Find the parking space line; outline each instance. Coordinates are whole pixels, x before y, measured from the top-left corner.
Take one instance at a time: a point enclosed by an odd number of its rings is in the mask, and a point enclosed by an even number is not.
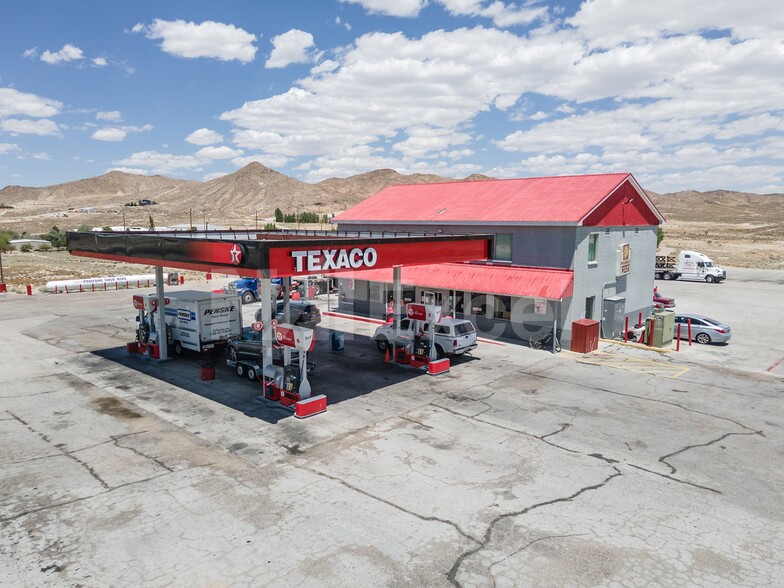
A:
[[[582,363],[645,373],[653,375],[671,378],[677,378],[689,371],[690,368],[672,364],[615,355],[607,352],[596,352],[580,358],[576,361]]]
[[[770,365],[766,370],[767,372],[771,372],[775,369],[783,362],[784,362],[784,357],[782,357],[782,358]]]

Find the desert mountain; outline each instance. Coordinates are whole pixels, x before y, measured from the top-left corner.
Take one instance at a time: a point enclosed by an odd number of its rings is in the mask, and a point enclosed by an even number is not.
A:
[[[206,223],[231,227],[260,227],[273,217],[276,207],[285,213],[304,212],[328,213],[342,211],[390,185],[455,181],[451,178],[428,174],[403,175],[391,169],[382,169],[345,178],[332,178],[313,184],[305,183],[256,163],[252,163],[238,171],[206,182],[180,180],[161,176],[143,176],[114,171],[101,176],[52,186],[33,188],[10,186],[0,190],[0,203],[13,208],[0,208],[0,228],[33,233],[47,232],[53,224],[69,230],[82,226],[148,226],[151,220],[159,227]],[[667,221],[664,246],[701,250],[728,264],[774,267],[784,264],[784,194],[756,194],[718,190],[706,192],[685,191],[666,194],[648,193]],[[142,199],[153,200],[156,205],[128,207],[124,205]],[[461,181],[479,181],[493,178],[474,173]]]

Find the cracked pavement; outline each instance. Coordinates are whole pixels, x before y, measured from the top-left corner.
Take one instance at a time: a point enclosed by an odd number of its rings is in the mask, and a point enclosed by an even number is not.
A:
[[[784,480],[784,381],[776,375],[720,367],[684,356],[658,358],[646,351],[609,345],[601,350],[619,358],[679,365],[684,370],[639,371],[577,361],[581,356],[565,352],[557,356],[516,346],[482,345],[473,357],[457,361],[449,375],[433,378],[384,364],[367,337],[374,325],[324,318],[311,384],[330,396],[329,412],[300,422],[281,409],[254,399],[261,389],[219,365],[216,381],[200,382],[196,357],[155,366],[125,353],[124,344],[132,335],[130,293],[111,292],[77,296],[11,296],[1,301],[0,412],[0,586],[163,585],[368,586],[751,586],[784,584],[784,510],[780,496]],[[327,327],[348,331],[344,355],[329,351]]]

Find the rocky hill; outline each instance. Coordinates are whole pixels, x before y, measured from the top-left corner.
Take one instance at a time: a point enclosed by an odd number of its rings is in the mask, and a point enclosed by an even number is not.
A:
[[[455,181],[451,178],[428,174],[403,175],[391,169],[382,169],[345,178],[332,178],[313,184],[302,182],[255,162],[237,171],[207,182],[179,180],[160,176],[143,176],[114,171],[101,176],[52,186],[35,188],[9,186],[0,190],[0,204],[13,208],[0,208],[0,229],[37,233],[46,232],[54,225],[69,230],[81,226],[148,226],[151,217],[157,227],[207,223],[231,227],[252,227],[257,220],[260,225],[272,219],[276,207],[287,213],[310,211],[321,214],[341,211],[390,185]],[[690,248],[703,251],[729,265],[784,268],[784,194],[761,195],[719,190],[709,192],[687,191],[666,194],[648,193],[667,220],[664,246],[671,249]],[[156,203],[152,206],[127,207],[128,202],[149,199]],[[476,173],[461,181],[474,181],[493,179]]]

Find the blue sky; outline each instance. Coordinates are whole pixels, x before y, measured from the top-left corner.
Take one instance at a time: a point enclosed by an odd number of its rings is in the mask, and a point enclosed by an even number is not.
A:
[[[650,191],[729,189],[784,193],[784,5],[772,0],[657,0],[595,0],[560,2],[488,0],[322,0],[156,1],[32,0],[0,3],[0,185],[43,186],[100,175],[113,169],[205,181],[235,171],[253,160],[309,183],[384,168],[461,177],[474,173],[511,177],[630,171]]]

